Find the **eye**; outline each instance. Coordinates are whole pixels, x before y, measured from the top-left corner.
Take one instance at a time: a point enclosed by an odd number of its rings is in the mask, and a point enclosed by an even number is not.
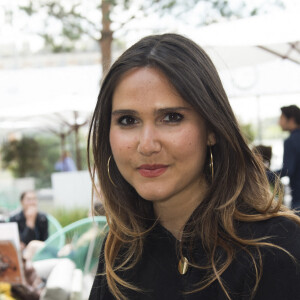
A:
[[[182,114],[178,113],[177,113],[171,112],[173,113],[169,113],[164,116],[163,121],[163,122],[170,123],[177,123],[181,121],[184,117]]]
[[[134,117],[130,116],[123,116],[118,119],[118,124],[122,125],[123,126],[129,126],[133,125],[137,123],[137,121]]]

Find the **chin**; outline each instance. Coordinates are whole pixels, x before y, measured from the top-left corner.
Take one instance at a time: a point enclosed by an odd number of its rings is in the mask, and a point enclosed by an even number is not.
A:
[[[164,192],[163,194],[158,192],[159,191],[153,192],[155,191],[148,192],[136,190],[139,195],[144,199],[148,201],[154,202],[158,201],[162,201],[167,198],[167,196]]]
[[[129,183],[135,190],[139,196],[148,201],[162,201],[171,197],[173,193],[172,193],[175,188],[174,185],[166,183],[167,182],[133,182],[133,181]]]

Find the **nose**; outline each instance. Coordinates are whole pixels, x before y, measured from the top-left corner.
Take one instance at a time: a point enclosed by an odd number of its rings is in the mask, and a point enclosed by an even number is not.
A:
[[[138,153],[139,153],[145,156],[151,156],[152,154],[160,152],[162,147],[159,135],[155,126],[144,126],[141,131],[140,134],[139,139],[139,143],[137,149]]]

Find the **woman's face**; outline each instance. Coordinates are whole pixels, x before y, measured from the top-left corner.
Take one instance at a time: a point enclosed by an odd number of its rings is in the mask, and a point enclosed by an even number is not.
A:
[[[26,193],[21,201],[21,203],[23,210],[27,210],[28,208],[33,206],[36,207],[38,203],[36,193],[35,195],[35,192],[28,191],[30,192],[26,192]]]
[[[121,174],[129,184],[133,186],[139,195],[145,199],[155,202],[164,201],[175,198],[180,199],[185,199],[191,195],[195,196],[202,192],[203,180],[203,171],[208,143],[214,144],[214,137],[212,133],[208,133],[205,123],[190,105],[181,98],[162,73],[156,69],[146,67],[131,70],[124,75],[114,91],[112,102],[112,113],[110,133],[110,141],[113,157]]]

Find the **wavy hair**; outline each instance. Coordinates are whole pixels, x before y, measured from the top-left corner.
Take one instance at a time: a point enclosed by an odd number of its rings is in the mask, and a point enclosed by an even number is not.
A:
[[[237,221],[253,222],[279,216],[285,216],[300,224],[299,217],[282,205],[280,195],[278,201],[270,191],[263,165],[250,150],[242,135],[215,67],[205,51],[191,40],[177,34],[165,34],[145,37],[124,52],[111,67],[103,81],[89,131],[88,152],[93,154],[93,162],[88,165],[93,179],[98,178],[106,212],[109,230],[104,250],[105,272],[109,288],[116,299],[126,299],[120,288],[124,287],[140,291],[139,288],[126,281],[117,275],[118,271],[132,268],[140,258],[143,250],[144,239],[155,219],[151,202],[140,197],[132,186],[127,183],[120,173],[113,159],[110,163],[110,175],[115,185],[111,183],[107,169],[107,161],[112,154],[109,139],[113,93],[124,74],[134,68],[150,67],[161,71],[180,95],[205,121],[208,128],[215,134],[217,142],[212,148],[214,160],[214,180],[209,175],[209,155],[204,172],[209,186],[206,196],[195,210],[184,228],[182,243],[178,245],[180,253],[184,242],[201,238],[208,258],[206,266],[191,265],[208,270],[208,274],[191,293],[204,289],[217,280],[229,300],[230,294],[222,280],[221,276],[233,260],[237,247],[249,253],[256,273],[256,283],[252,290],[254,294],[261,276],[262,262],[259,247],[264,246],[280,247],[266,242],[264,238],[258,239],[246,239],[239,236],[235,225]],[[225,262],[219,255],[217,249],[221,247],[226,255]],[[255,249],[259,254],[259,260],[250,249]],[[120,249],[126,249],[125,254],[120,255]]]

